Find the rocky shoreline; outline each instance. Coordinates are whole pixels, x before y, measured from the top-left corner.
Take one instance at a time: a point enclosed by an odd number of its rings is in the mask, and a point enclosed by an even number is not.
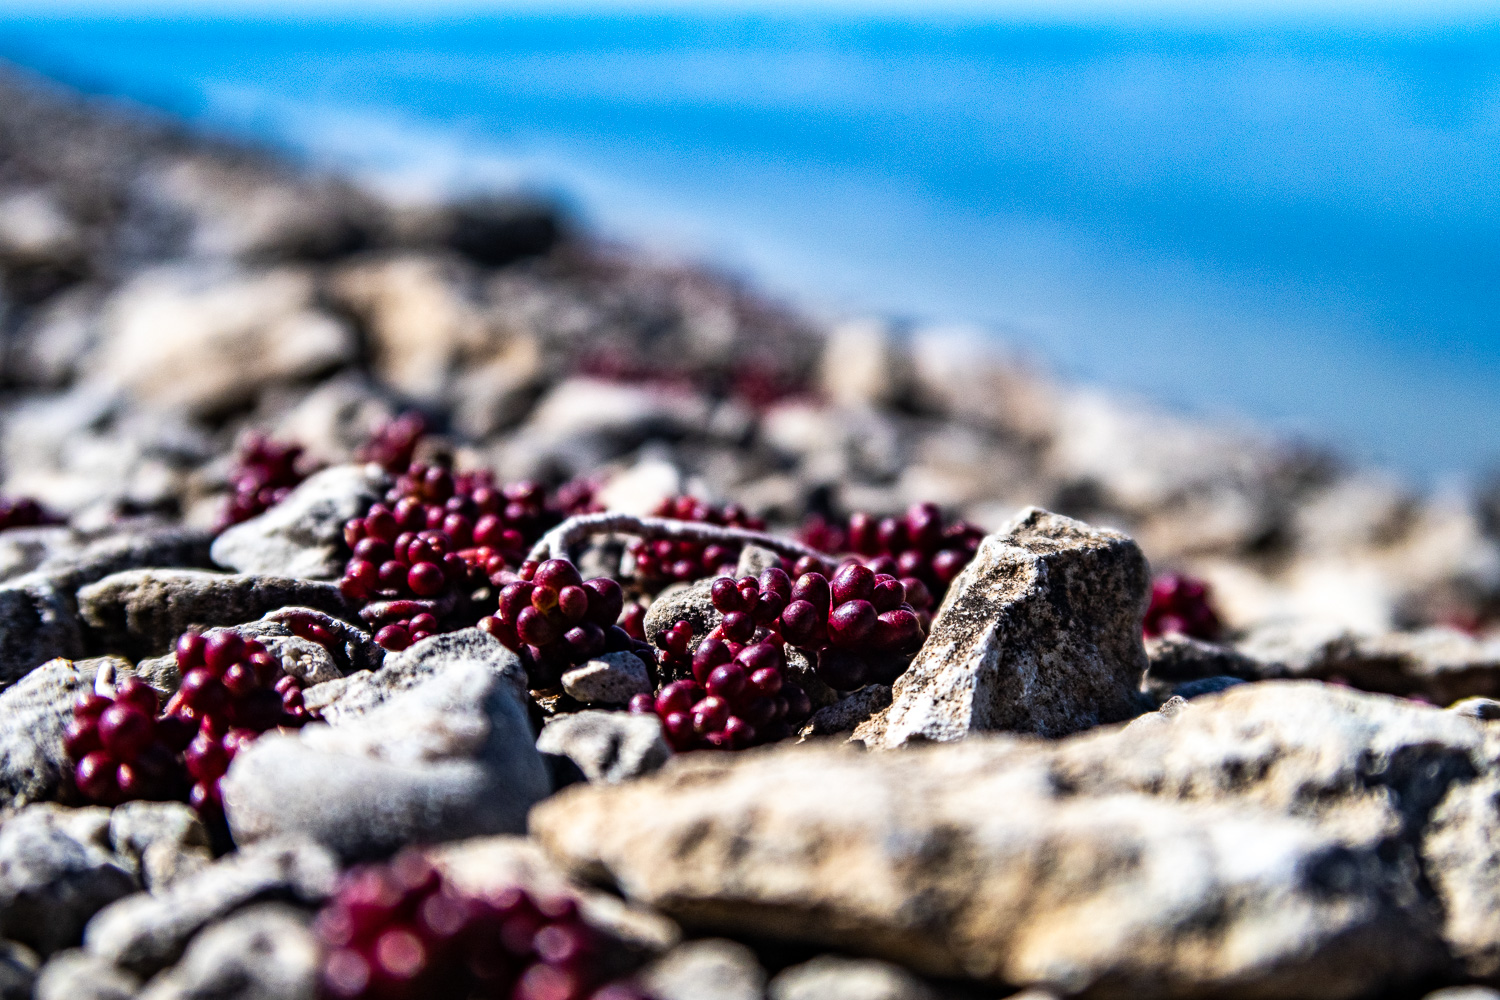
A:
[[[719,276],[597,244],[547,205],[507,198],[407,206],[11,73],[0,81],[0,936],[0,999],[514,997],[523,1000],[859,1000],[1082,997],[1491,997],[1500,966],[1500,518],[1495,496],[1422,495],[1375,471],[1243,429],[1206,426],[1054,381],[959,332],[852,321],[825,328]]]

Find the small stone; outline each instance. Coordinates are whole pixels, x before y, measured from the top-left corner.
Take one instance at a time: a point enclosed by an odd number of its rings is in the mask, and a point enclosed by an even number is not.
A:
[[[182,802],[127,802],[111,810],[109,824],[109,837],[117,854],[135,861],[143,884],[148,891],[157,892],[210,864],[213,858],[207,831],[196,812]]]
[[[769,984],[768,1000],[937,1000],[937,994],[921,980],[899,966],[881,961],[825,955],[787,969],[775,976]]]
[[[136,1000],[140,984],[139,978],[108,961],[80,949],[74,949],[58,953],[42,966],[37,978],[35,992],[36,1000]]]
[[[226,530],[214,541],[211,552],[216,564],[239,573],[318,580],[337,580],[349,555],[343,535],[344,522],[361,515],[384,495],[390,479],[377,465],[342,465],[316,472],[265,513]]]
[[[307,913],[284,904],[268,903],[249,907],[206,929],[193,939],[180,963],[152,979],[140,995],[143,1000],[317,1000],[321,953],[319,943],[309,927]]]
[[[240,845],[288,834],[316,839],[347,860],[383,856],[413,842],[433,842],[524,830],[526,811],[551,791],[550,775],[535,745],[517,661],[497,641],[478,630],[465,630],[493,643],[493,652],[472,639],[467,646],[485,651],[484,658],[438,657],[420,647],[446,638],[461,650],[467,637],[437,636],[389,658],[379,677],[358,692],[361,707],[336,713],[336,725],[311,724],[296,734],[266,734],[237,756],[222,784],[229,828]]]
[[[776,552],[754,544],[747,544],[742,548],[735,572],[735,579],[751,576],[758,578],[763,571],[773,567],[787,569],[787,564]]]
[[[55,659],[42,665],[0,693],[0,813],[56,797],[73,765],[63,745],[66,728],[73,718],[73,703],[81,693],[92,691],[97,671],[95,662]]]
[[[659,1000],[764,1000],[767,976],[752,951],[743,944],[725,939],[707,939],[688,942],[680,945],[657,960],[640,973],[639,978],[651,996]]]
[[[97,807],[72,811],[48,803],[27,808],[0,825],[0,936],[26,944],[43,956],[78,943],[85,924],[103,907],[138,890],[137,879],[108,847],[108,811]]]
[[[891,705],[892,690],[888,685],[871,684],[843,696],[837,701],[814,712],[799,731],[799,739],[850,733],[876,713]]]
[[[673,754],[663,736],[659,719],[652,713],[607,712],[590,710],[558,716],[548,721],[537,741],[537,749],[546,754],[562,755],[573,761],[588,781],[612,784],[633,779],[657,771]]]
[[[1448,707],[1448,711],[1481,721],[1491,721],[1500,720],[1500,701],[1491,698],[1477,697],[1471,697],[1457,701]]]
[[[604,654],[564,673],[561,678],[562,689],[572,697],[585,704],[624,705],[637,693],[651,693],[651,683],[646,665],[633,653],[625,651]]]
[[[654,647],[658,647],[658,637],[680,620],[688,622],[693,628],[693,647],[719,623],[720,615],[712,604],[711,593],[712,579],[704,579],[688,585],[665,589],[648,608],[643,623],[646,640]],[[663,683],[680,678],[664,676],[658,679]]]
[[[290,899],[309,906],[319,905],[332,894],[338,875],[337,861],[326,851],[310,842],[280,842],[244,847],[157,893],[139,893],[119,900],[98,913],[84,931],[85,949],[92,955],[146,977],[176,962],[191,939],[204,927],[260,900]]]
[[[235,626],[289,605],[306,605],[337,614],[350,610],[335,584],[279,577],[220,574],[197,570],[144,569],[117,573],[79,590],[78,599],[82,617],[91,630],[94,643],[137,657],[162,654],[190,627]]]
[[[1029,507],[1000,531],[985,538],[975,556],[952,585],[933,622],[930,635],[907,671],[895,682],[891,707],[854,732],[870,746],[895,747],[918,741],[950,741],[975,731],[1004,730],[1055,737],[1134,717],[1144,708],[1139,688],[1147,663],[1140,626],[1148,595],[1149,569],[1139,547],[1125,535]]]

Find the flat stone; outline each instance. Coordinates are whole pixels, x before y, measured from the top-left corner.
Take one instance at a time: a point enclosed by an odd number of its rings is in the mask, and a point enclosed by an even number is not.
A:
[[[138,890],[138,882],[126,864],[111,851],[107,836],[109,812],[99,807],[72,810],[50,804],[38,804],[21,811],[0,825],[0,936],[22,943],[44,956],[78,943],[85,924],[103,907]]]
[[[81,615],[89,628],[92,642],[106,649],[137,657],[163,654],[189,627],[236,626],[259,618],[267,612],[291,605],[306,605],[336,614],[350,611],[336,584],[279,577],[221,574],[197,570],[144,569],[116,573],[77,591]]]
[[[564,673],[561,679],[562,688],[568,695],[585,704],[610,705],[624,705],[637,693],[651,693],[652,685],[646,665],[630,651],[604,654]]]
[[[322,903],[333,893],[338,874],[337,862],[328,852],[311,843],[282,841],[243,848],[156,893],[139,893],[123,898],[100,911],[84,930],[85,948],[90,954],[139,975],[149,976],[177,961],[192,938],[205,927],[253,903],[265,900],[290,899],[312,907]]]
[[[901,967],[886,962],[826,955],[781,971],[771,980],[767,993],[769,1000],[937,1000],[937,994],[924,982]]]
[[[95,662],[55,659],[34,670],[0,693],[0,814],[57,796],[72,765],[63,745],[66,728],[71,721],[73,705],[79,695],[93,689],[97,668]]]
[[[317,1000],[321,957],[320,943],[309,927],[307,913],[284,904],[264,903],[247,908],[204,930],[192,941],[180,962],[151,980],[140,995],[142,1000]]]
[[[686,942],[658,959],[639,974],[639,980],[655,1000],[763,1000],[767,975],[750,949],[738,942],[720,939]]]
[[[1489,757],[1483,728],[1452,713],[1316,683],[1244,684],[1194,700],[1155,727],[1111,727],[1053,742],[998,735],[880,755],[828,744],[781,745],[729,755],[682,754],[657,773],[623,785],[573,785],[532,810],[531,832],[565,867],[619,887],[628,900],[659,908],[694,932],[821,947],[883,959],[926,975],[1098,995],[1352,997],[1414,981],[1449,968],[1447,934],[1418,854],[1426,818],[1441,801],[1470,785]],[[1494,883],[1478,863],[1452,876],[1484,894]]]
[[[614,784],[657,771],[673,753],[664,738],[659,719],[653,714],[589,710],[556,716],[545,724],[536,744],[540,752],[565,756],[574,762],[588,781]]]
[[[309,725],[295,735],[267,734],[237,756],[223,782],[226,815],[236,843],[244,844],[287,834],[312,838],[348,860],[382,856],[413,842],[433,842],[524,830],[526,810],[550,792],[551,778],[534,742],[525,697],[511,671],[519,667],[500,656],[442,661],[417,649],[413,660],[390,662],[381,671],[396,674],[410,668],[400,687],[366,689],[382,696],[354,718],[352,711],[337,719],[337,725]],[[435,676],[419,677],[430,666]]]
[[[319,580],[337,580],[350,554],[342,533],[345,522],[366,512],[371,505],[383,498],[390,478],[376,465],[342,465],[316,472],[265,513],[227,529],[216,538],[210,551],[216,564],[239,573]]]
[[[1139,627],[1148,596],[1149,570],[1140,549],[1126,535],[1028,507],[1000,531],[985,538],[975,557],[952,584],[934,619],[930,635],[906,672],[894,683],[892,705],[854,733],[870,746],[895,747],[918,741],[952,741],[976,731],[1003,730],[1055,737],[1135,716],[1144,708],[1139,689],[1147,663]]]

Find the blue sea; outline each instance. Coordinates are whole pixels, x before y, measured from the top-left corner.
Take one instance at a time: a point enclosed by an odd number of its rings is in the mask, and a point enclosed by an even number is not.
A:
[[[533,11],[518,14],[78,15],[0,14],[0,56],[86,89],[167,110],[210,130],[262,142],[408,197],[517,185],[561,196],[586,223],[614,238],[721,267],[819,315],[880,314],[908,324],[966,323],[1055,372],[1193,413],[1259,423],[1387,464],[1418,482],[1471,477],[1500,461],[1500,16],[1348,18],[1072,17],[927,13],[912,11],[749,12],[675,7],[658,13]]]

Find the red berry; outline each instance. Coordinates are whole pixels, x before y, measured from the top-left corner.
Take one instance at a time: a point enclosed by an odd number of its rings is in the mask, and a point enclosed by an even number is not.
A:
[[[829,639],[834,645],[846,647],[857,646],[870,637],[876,626],[877,614],[872,604],[865,600],[854,599],[840,604],[829,614],[828,625]]]
[[[442,591],[446,584],[446,579],[441,569],[433,562],[418,562],[410,568],[406,576],[406,583],[414,593],[426,597],[434,596]]]
[[[117,702],[104,711],[99,720],[98,730],[101,743],[105,751],[118,760],[125,761],[133,760],[151,740],[154,734],[154,724],[152,718],[135,706]]]

